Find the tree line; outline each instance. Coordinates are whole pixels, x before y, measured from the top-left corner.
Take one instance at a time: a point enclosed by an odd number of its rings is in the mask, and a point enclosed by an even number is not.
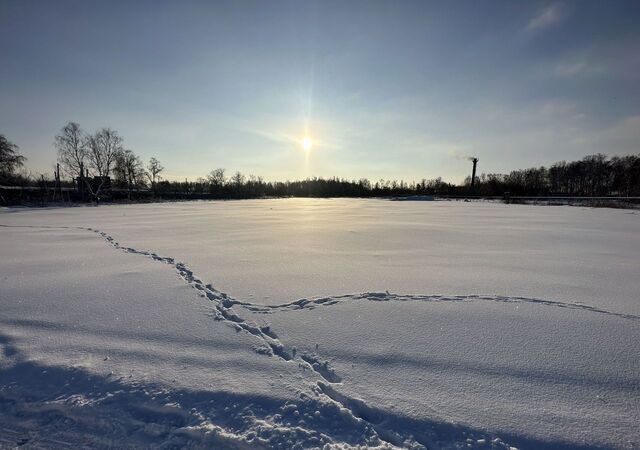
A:
[[[597,196],[640,196],[640,155],[616,156],[609,158],[604,154],[588,155],[580,160],[571,162],[561,161],[547,167],[532,168],[521,170],[515,170],[507,174],[483,174],[478,177],[475,184],[475,194],[487,196],[503,195],[508,192],[511,196],[574,196],[578,197]],[[466,178],[465,185],[470,185],[470,178]]]
[[[114,179],[113,185],[118,188],[127,188],[129,199],[134,190],[146,189],[149,182],[153,191],[164,168],[156,158],[152,157],[145,169],[142,159],[131,150],[123,147],[123,139],[116,131],[109,128],[103,128],[92,133],[87,133],[76,122],[68,122],[54,138],[54,145],[58,154],[58,163],[66,175],[72,179],[80,190],[86,190],[97,202],[105,189],[111,188],[111,175]]]
[[[179,182],[175,181],[163,181],[158,184],[157,190],[160,195],[176,195],[185,197],[204,198],[249,198],[272,197],[374,197],[408,195],[423,195],[432,193],[436,190],[444,192],[457,187],[444,182],[439,178],[432,180],[424,180],[420,183],[391,180],[381,180],[374,182],[364,179],[356,181],[344,179],[315,177],[297,181],[266,181],[261,177],[252,175],[246,176],[238,171],[227,178],[225,169],[220,168],[212,171],[205,177],[192,181]]]
[[[124,141],[117,131],[107,127],[87,133],[76,122],[68,122],[54,138],[54,146],[57,152],[57,163],[65,178],[56,171],[56,183],[74,188],[96,201],[117,192],[125,192],[129,199],[139,199],[158,196],[164,198],[250,198],[291,196],[298,197],[369,197],[427,195],[454,196],[502,196],[506,194],[513,196],[640,196],[640,154],[609,158],[602,154],[591,155],[572,162],[561,161],[550,166],[517,170],[506,174],[492,173],[479,175],[472,187],[470,176],[460,185],[448,183],[439,178],[409,182],[383,179],[375,181],[316,177],[298,181],[265,181],[262,177],[235,172],[228,176],[225,169],[218,168],[193,181],[172,181],[161,178],[164,168],[158,159],[153,157],[146,163],[133,151],[124,147]],[[43,175],[40,181],[24,173],[24,156],[20,155],[18,147],[0,134],[0,185],[35,185],[46,182]]]

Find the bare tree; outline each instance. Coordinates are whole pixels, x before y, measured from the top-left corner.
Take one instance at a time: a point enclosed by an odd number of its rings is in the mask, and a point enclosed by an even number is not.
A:
[[[234,186],[234,188],[237,194],[241,194],[242,193],[246,178],[241,172],[237,171],[230,179],[230,183]]]
[[[123,151],[122,144],[123,140],[116,131],[109,128],[104,128],[89,137],[88,143],[90,167],[98,177],[108,177],[119,153]]]
[[[88,158],[87,138],[84,132],[78,124],[74,122],[69,122],[62,128],[60,133],[54,137],[54,145],[58,152],[58,160],[65,173],[72,178],[82,178],[84,175],[83,171],[86,166]]]
[[[95,179],[94,183],[87,180],[87,187],[97,203],[99,203],[100,193],[105,184],[108,180],[113,167],[118,156],[123,151],[122,144],[123,140],[116,131],[109,128],[104,128],[85,139],[88,151],[89,166]]]
[[[152,156],[147,167],[148,171],[147,175],[151,183],[152,190],[155,195],[156,184],[161,178],[159,174],[165,169],[161,164],[159,160]]]
[[[127,187],[128,193],[128,198],[131,199],[131,194],[133,189],[144,185],[144,179],[145,173],[142,161],[132,150],[123,150],[117,154],[113,171],[119,183]]]
[[[16,169],[22,167],[26,158],[23,156],[18,154],[18,146],[7,140],[4,135],[0,134],[0,178],[8,177],[12,175]]]
[[[226,181],[225,173],[225,169],[221,168],[217,168],[217,169],[210,171],[207,177],[208,182],[213,186],[218,188],[224,185]]]

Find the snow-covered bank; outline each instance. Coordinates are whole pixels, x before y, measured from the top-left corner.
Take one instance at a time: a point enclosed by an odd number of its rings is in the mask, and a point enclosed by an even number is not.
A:
[[[633,448],[638,445],[639,327],[637,296],[627,294],[637,286],[640,269],[631,261],[638,250],[638,218],[613,211],[554,208],[554,214],[537,216],[541,208],[479,205],[338,200],[275,200],[108,207],[0,214],[0,279],[2,367],[0,374],[0,443],[48,447],[69,445],[266,447],[270,448],[352,446],[455,448]],[[565,297],[550,295],[557,286],[544,283],[549,274],[534,269],[548,261],[564,280]],[[435,256],[445,268],[433,273],[430,258]],[[570,258],[581,259],[578,267],[561,267]],[[372,289],[347,289],[369,283]]]

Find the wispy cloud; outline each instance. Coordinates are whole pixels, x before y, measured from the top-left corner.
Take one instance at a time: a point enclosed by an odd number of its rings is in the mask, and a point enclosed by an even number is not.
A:
[[[532,17],[526,27],[526,31],[535,31],[547,28],[558,24],[565,20],[568,14],[568,11],[565,5],[561,3],[552,3],[545,7],[533,17]]]
[[[571,78],[581,76],[599,75],[605,73],[607,69],[605,65],[584,59],[582,60],[577,60],[566,62],[562,62],[556,65],[553,70],[553,75],[562,78]]]

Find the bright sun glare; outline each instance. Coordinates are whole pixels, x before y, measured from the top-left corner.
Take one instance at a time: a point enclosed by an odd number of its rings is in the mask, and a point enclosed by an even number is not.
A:
[[[307,136],[302,139],[302,148],[303,146],[304,150],[309,151],[311,148],[313,144],[313,142],[311,138]]]

